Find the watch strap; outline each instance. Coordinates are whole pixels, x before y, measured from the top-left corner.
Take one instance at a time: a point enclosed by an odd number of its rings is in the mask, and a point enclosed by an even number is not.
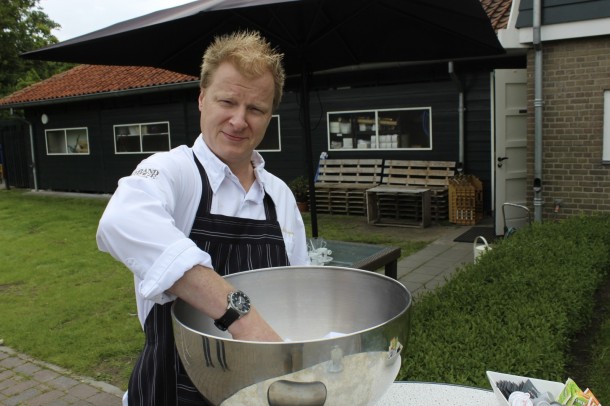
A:
[[[240,317],[240,313],[236,310],[232,308],[228,308],[224,315],[214,321],[215,326],[221,330],[226,331],[232,323],[236,321]]]

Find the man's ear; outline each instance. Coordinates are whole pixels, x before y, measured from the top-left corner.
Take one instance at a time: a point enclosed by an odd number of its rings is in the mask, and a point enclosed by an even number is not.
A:
[[[200,111],[202,110],[203,102],[203,100],[205,96],[205,90],[203,89],[201,89],[199,94],[198,101],[198,107]]]

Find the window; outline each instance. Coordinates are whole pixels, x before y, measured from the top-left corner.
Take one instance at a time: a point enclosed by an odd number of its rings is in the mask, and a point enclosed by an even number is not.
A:
[[[63,129],[53,129],[45,130],[45,135],[47,151],[47,155],[69,155],[73,154],[88,155],[89,151],[88,132],[87,128],[67,128]]]
[[[264,137],[262,141],[257,148],[257,151],[264,152],[277,152],[281,151],[280,121],[279,115],[273,115],[268,126]]]
[[[126,153],[151,153],[164,151],[168,151],[170,148],[169,122],[156,122],[152,123],[144,123],[136,124],[114,125],[115,153],[119,154]]]
[[[610,90],[605,90],[604,93],[604,138],[603,143],[604,143],[602,155],[602,162],[606,164],[610,164]]]
[[[378,110],[371,110],[336,112],[328,112],[327,116],[328,128],[328,150],[380,149],[399,149],[432,150],[431,107],[422,107],[420,108],[413,108]]]

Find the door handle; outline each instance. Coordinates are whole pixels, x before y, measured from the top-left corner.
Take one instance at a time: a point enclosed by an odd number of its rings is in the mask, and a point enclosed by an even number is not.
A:
[[[504,165],[503,164],[502,162],[507,159],[509,158],[507,157],[498,157],[497,160],[498,163],[497,164],[498,168],[500,168]]]

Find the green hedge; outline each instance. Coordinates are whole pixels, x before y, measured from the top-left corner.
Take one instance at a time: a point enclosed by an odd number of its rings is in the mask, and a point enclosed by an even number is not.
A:
[[[490,388],[485,371],[490,370],[563,382],[570,342],[578,331],[587,326],[593,312],[595,291],[606,278],[610,257],[610,216],[572,217],[561,222],[537,223],[526,229],[522,229],[508,239],[498,241],[476,264],[465,265],[442,287],[417,298],[412,310],[410,339],[403,353],[403,364],[397,380],[443,382]]]

